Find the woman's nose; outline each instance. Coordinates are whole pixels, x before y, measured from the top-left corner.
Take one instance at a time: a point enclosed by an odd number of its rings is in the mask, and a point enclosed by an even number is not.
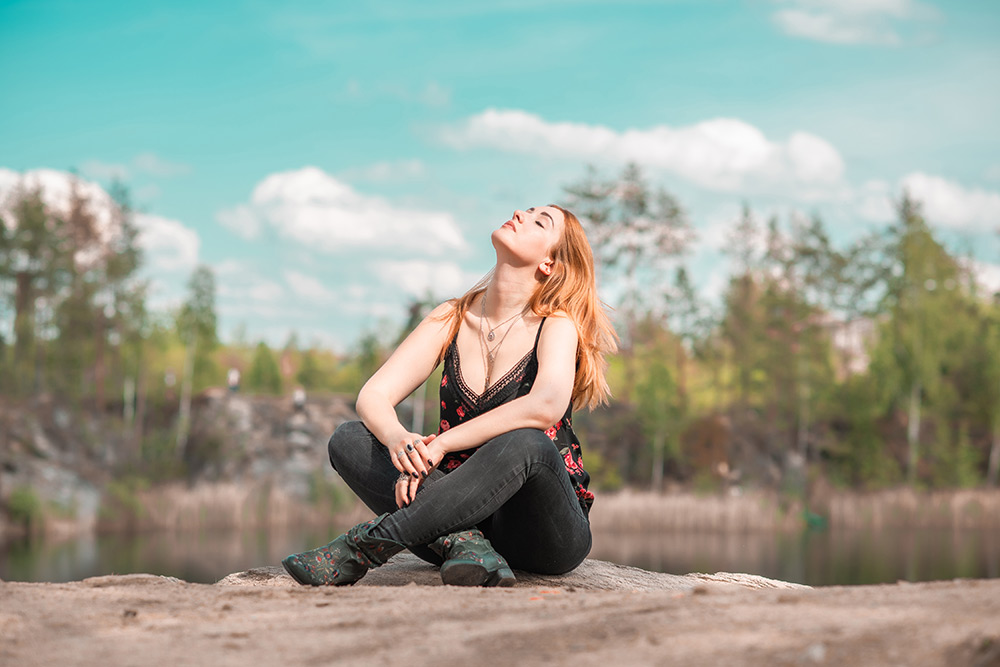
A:
[[[523,211],[519,210],[515,210],[515,211],[512,216],[515,221],[520,222],[522,221],[522,218],[524,214]]]

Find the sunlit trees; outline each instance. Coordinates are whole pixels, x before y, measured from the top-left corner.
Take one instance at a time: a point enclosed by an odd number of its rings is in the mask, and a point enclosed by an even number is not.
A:
[[[262,341],[257,345],[248,371],[245,378],[247,389],[251,391],[276,395],[282,392],[282,380],[278,364],[273,353],[267,344]]]
[[[177,451],[181,456],[185,448],[190,427],[190,413],[192,392],[196,377],[205,377],[214,372],[214,363],[210,354],[217,343],[217,320],[215,308],[215,279],[212,270],[205,266],[198,266],[193,273],[188,284],[189,295],[178,313],[176,322],[178,334],[185,347],[185,356],[177,434]]]
[[[581,181],[566,188],[572,208],[586,228],[598,262],[603,269],[602,281],[607,289],[617,294],[617,300],[625,321],[621,350],[625,363],[625,377],[621,400],[631,401],[636,372],[633,360],[633,350],[637,324],[645,312],[658,305],[670,265],[685,253],[694,238],[694,232],[681,205],[665,188],[649,186],[638,164],[626,165],[619,179],[607,181],[600,179],[594,170],[590,169]]]

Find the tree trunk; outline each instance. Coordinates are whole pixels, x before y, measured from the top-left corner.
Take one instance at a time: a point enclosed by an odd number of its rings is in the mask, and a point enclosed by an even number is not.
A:
[[[179,410],[177,440],[177,457],[182,459],[186,446],[190,428],[190,418],[193,382],[194,360],[197,342],[196,337],[192,336],[191,341],[187,347]]]
[[[909,400],[909,410],[907,428],[908,452],[908,480],[911,485],[916,481],[917,466],[919,458],[920,411],[920,399],[921,387],[920,383],[914,383],[911,388]]]

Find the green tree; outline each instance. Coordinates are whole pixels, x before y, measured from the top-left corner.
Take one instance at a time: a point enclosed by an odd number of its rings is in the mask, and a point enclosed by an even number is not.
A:
[[[25,393],[42,388],[45,348],[44,341],[52,336],[53,306],[58,295],[70,281],[73,258],[72,237],[67,233],[65,220],[52,214],[43,201],[41,189],[16,193],[12,203],[10,219],[4,221],[6,228],[0,258],[0,278],[7,287],[3,290],[13,302],[14,320],[14,337],[11,382],[15,391]]]
[[[187,442],[190,426],[190,413],[192,394],[196,376],[200,373],[203,378],[215,368],[210,353],[217,344],[217,320],[215,308],[215,280],[213,272],[206,266],[198,266],[193,273],[188,284],[189,296],[177,314],[176,323],[178,333],[185,347],[185,361],[182,382],[180,408],[178,420],[177,451],[179,455],[183,455]]]
[[[279,367],[270,348],[262,341],[256,346],[249,370],[246,377],[246,384],[249,389],[254,391],[272,394],[280,394],[282,390],[282,382]]]
[[[308,390],[315,390],[321,388],[324,384],[324,380],[323,373],[316,359],[316,351],[311,348],[303,352],[300,367],[295,379],[304,388]]]
[[[590,168],[582,180],[565,188],[570,198],[570,204],[587,228],[598,263],[603,267],[602,280],[621,295],[619,300],[625,321],[625,334],[622,338],[621,353],[625,362],[625,378],[622,400],[631,402],[636,373],[633,348],[638,322],[651,306],[658,305],[663,293],[668,290],[665,269],[686,252],[695,236],[684,211],[677,200],[664,188],[650,188],[638,164],[627,165],[618,180],[606,181],[599,179],[594,169]]]
[[[898,207],[900,221],[889,229],[884,245],[888,271],[884,271],[881,302],[889,319],[881,328],[873,359],[873,366],[888,397],[905,404],[907,429],[906,477],[912,483],[916,481],[921,457],[920,445],[923,406],[928,399],[933,400],[944,387],[942,368],[951,319],[955,311],[959,271],[957,263],[936,239],[921,214],[919,205],[905,193]]]

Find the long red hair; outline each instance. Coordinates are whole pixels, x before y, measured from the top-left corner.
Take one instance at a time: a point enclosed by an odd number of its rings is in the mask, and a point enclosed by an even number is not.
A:
[[[585,406],[591,409],[607,401],[611,393],[605,377],[607,365],[605,355],[617,352],[617,335],[597,293],[593,253],[582,225],[573,213],[556,205],[550,205],[562,212],[565,222],[562,236],[552,251],[553,262],[551,274],[541,278],[528,302],[529,309],[537,315],[543,317],[564,312],[574,323],[578,333],[575,376],[572,399],[575,410]],[[438,357],[440,361],[452,339],[456,336],[466,313],[477,296],[484,292],[493,275],[492,270],[462,296],[449,302],[455,307],[449,314],[452,324],[448,341]]]

